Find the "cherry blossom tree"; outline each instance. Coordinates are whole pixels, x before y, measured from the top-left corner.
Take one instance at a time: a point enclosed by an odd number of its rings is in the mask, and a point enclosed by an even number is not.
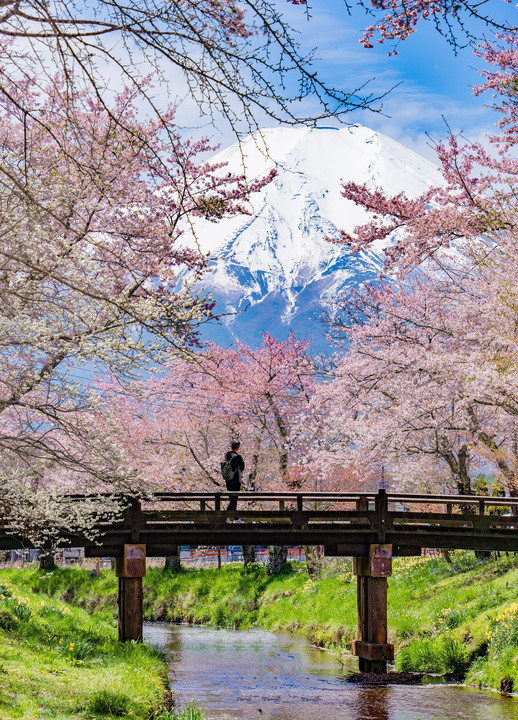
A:
[[[344,339],[350,344],[338,361],[333,382],[320,389],[328,409],[328,420],[334,437],[338,433],[344,454],[359,455],[364,463],[377,463],[389,467],[397,467],[399,472],[408,464],[415,470],[414,458],[431,457],[455,478],[460,494],[469,494],[469,470],[470,448],[469,421],[462,392],[458,392],[454,381],[444,374],[444,357],[453,355],[455,339],[444,321],[445,303],[433,286],[420,282],[410,291],[387,286],[352,293],[342,313]]]
[[[465,444],[470,453],[487,454],[505,476],[508,492],[516,492],[513,432],[516,415],[516,304],[514,294],[518,264],[516,240],[516,113],[515,82],[518,54],[514,32],[501,36],[498,46],[486,42],[476,52],[489,63],[484,82],[475,93],[492,92],[499,117],[496,131],[486,144],[463,142],[453,135],[436,147],[445,182],[414,200],[402,194],[390,198],[380,190],[349,183],[344,186],[344,196],[372,212],[373,219],[350,234],[343,233],[341,240],[357,252],[376,240],[396,237],[386,250],[385,265],[387,275],[402,278],[407,290],[371,290],[364,329],[351,329],[351,361],[353,370],[370,382],[368,394],[373,405],[361,418],[386,415],[383,442],[392,436],[390,425],[399,440],[407,422],[414,423],[421,405],[428,430],[433,427]],[[357,348],[366,350],[366,367],[362,369]],[[419,451],[428,446],[420,434]],[[378,353],[377,346],[385,349],[385,358]],[[428,280],[408,279],[413,274]],[[376,300],[374,313],[371,298]]]
[[[449,277],[436,273],[427,280],[423,274],[398,286],[392,283],[355,292],[344,302],[339,322],[335,320],[334,338],[341,338],[345,346],[338,361],[333,382],[320,391],[328,404],[331,436],[340,438],[348,452],[362,455],[365,461],[397,466],[399,476],[408,474],[404,469],[407,464],[416,479],[421,475],[418,466],[421,457],[428,456],[454,479],[457,491],[462,494],[470,493],[470,465],[473,459],[483,457],[502,472],[509,492],[516,493],[515,426],[515,404],[518,385],[516,373],[516,313],[513,301],[516,266],[496,249],[484,264],[465,265],[457,255]],[[437,482],[445,484],[443,471]]]
[[[311,479],[308,452],[316,430],[311,421],[311,399],[315,383],[313,365],[307,354],[308,344],[297,340],[293,334],[282,343],[265,333],[262,346],[254,349],[238,342],[234,348],[223,348],[209,343],[198,356],[189,360],[177,355],[170,358],[165,375],[134,385],[133,394],[121,393],[115,384],[103,384],[102,390],[107,400],[103,425],[109,425],[133,461],[135,469],[158,487],[172,489],[221,489],[225,487],[218,468],[232,438],[240,438],[246,465],[243,486],[248,491],[300,487]],[[286,548],[271,547],[269,568],[279,573],[287,559]],[[245,563],[254,561],[253,548],[243,547]]]
[[[124,90],[109,113],[97,99],[82,91],[71,99],[67,82],[56,80],[41,96],[35,83],[4,85],[8,92],[0,100],[0,424],[0,460],[2,471],[25,484],[65,488],[60,478],[66,472],[69,485],[91,489],[136,481],[110,437],[93,422],[91,413],[99,399],[83,376],[110,371],[121,385],[163,359],[173,347],[178,353],[197,342],[196,328],[211,317],[212,303],[192,292],[191,287],[204,270],[207,258],[181,245],[182,230],[191,216],[218,218],[236,212],[248,212],[244,204],[250,193],[268,179],[248,187],[242,178],[225,174],[222,168],[197,159],[210,148],[207,142],[181,141],[174,125],[174,109],[154,120],[144,119],[135,106],[136,91]],[[178,275],[181,270],[186,280],[180,287]],[[7,505],[12,507],[13,487]]]
[[[314,431],[304,426],[311,412],[310,403],[315,384],[313,365],[307,353],[308,345],[292,336],[282,343],[265,334],[262,347],[253,349],[240,342],[230,349],[211,344],[189,359],[177,354],[170,355],[165,373],[133,385],[131,393],[122,393],[117,382],[102,383],[99,387],[105,399],[104,410],[115,435],[122,439],[124,452],[133,452],[135,467],[161,488],[168,482],[184,488],[218,488],[222,486],[219,464],[232,438],[239,438],[247,457],[245,488],[252,490],[299,486],[308,480],[310,464],[305,454],[311,446]]]

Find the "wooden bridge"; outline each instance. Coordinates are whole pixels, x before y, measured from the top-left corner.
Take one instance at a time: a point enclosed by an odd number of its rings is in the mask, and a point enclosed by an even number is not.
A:
[[[174,555],[179,545],[323,545],[327,556],[353,556],[357,585],[358,613],[358,638],[353,645],[353,652],[359,657],[360,671],[385,672],[388,661],[393,659],[393,646],[387,643],[387,578],[391,575],[393,556],[419,556],[423,548],[518,551],[518,498],[476,496],[396,494],[380,490],[375,493],[322,493],[300,492],[272,493],[156,493],[139,499],[122,498],[125,508],[117,519],[98,523],[99,538],[93,541],[70,532],[65,534],[64,545],[84,547],[86,557],[115,557],[119,583],[119,640],[142,639],[142,579],[146,570],[146,557]],[[8,525],[0,521],[0,551],[30,546],[23,538],[10,533]],[[239,495],[239,509],[235,513],[224,509],[231,495]],[[79,503],[89,500],[88,496],[77,495],[66,498]]]

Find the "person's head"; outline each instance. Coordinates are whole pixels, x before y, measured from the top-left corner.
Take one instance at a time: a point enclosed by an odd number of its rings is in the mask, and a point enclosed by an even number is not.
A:
[[[240,446],[240,442],[237,440],[233,440],[231,443],[231,448],[234,452],[235,451],[239,450]]]

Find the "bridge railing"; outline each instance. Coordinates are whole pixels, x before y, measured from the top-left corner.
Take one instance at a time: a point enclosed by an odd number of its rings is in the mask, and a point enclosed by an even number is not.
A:
[[[239,512],[317,512],[346,511],[369,512],[382,509],[389,513],[409,512],[413,514],[434,513],[440,514],[483,515],[494,512],[496,508],[506,508],[511,515],[518,515],[518,498],[465,495],[437,495],[406,493],[393,493],[382,490],[375,492],[320,492],[308,491],[254,492],[244,491],[232,492],[223,490],[216,492],[166,492],[142,493],[131,496],[104,493],[87,495],[81,494],[63,494],[63,502],[81,503],[103,498],[120,501],[121,507],[127,508],[138,504],[139,510],[162,510],[192,512],[226,512],[226,506],[232,496],[238,496]],[[5,524],[0,515],[0,530]]]

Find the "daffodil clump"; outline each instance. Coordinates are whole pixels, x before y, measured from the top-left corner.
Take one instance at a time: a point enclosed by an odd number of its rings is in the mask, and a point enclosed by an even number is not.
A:
[[[504,609],[495,617],[487,634],[488,644],[488,651],[491,655],[496,656],[500,655],[503,651],[512,646],[518,651],[518,604],[516,601]]]

